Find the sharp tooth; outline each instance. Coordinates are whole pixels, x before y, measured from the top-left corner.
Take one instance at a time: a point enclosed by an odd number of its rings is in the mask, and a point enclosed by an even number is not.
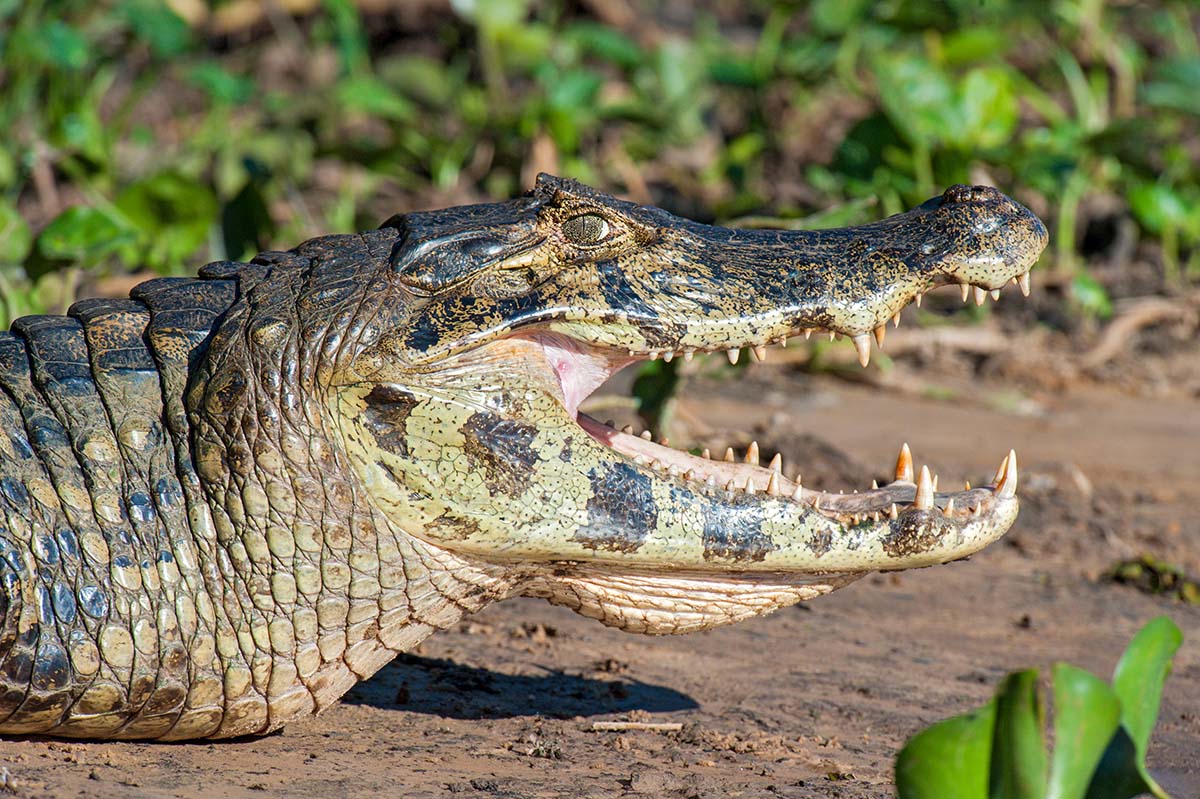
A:
[[[964,491],[970,491],[971,489],[971,485],[969,481],[965,481],[964,484]]]
[[[914,478],[914,470],[911,452],[907,443],[904,443],[898,456],[895,469],[895,477],[896,481],[901,481],[912,482]]]
[[[621,428],[621,432],[625,434],[629,435],[633,434],[633,429],[631,425],[626,425]]]
[[[751,346],[751,348],[754,358],[759,362],[765,362],[766,358],[766,347],[762,345]]]
[[[780,453],[776,453],[769,463],[768,468],[775,472],[780,473],[782,472],[782,457]]]
[[[974,301],[977,306],[981,306],[985,303],[987,296],[987,290],[982,287],[976,286],[974,289]]]
[[[873,334],[877,345],[881,348],[883,347],[887,331],[886,324],[877,326],[873,331]]]
[[[916,508],[927,511],[932,509],[934,500],[932,482],[931,476],[927,466],[923,466],[918,479],[916,493],[913,504]]]
[[[780,337],[778,342],[781,347],[786,348],[788,341],[788,336],[785,335]]]
[[[743,490],[748,494],[754,494],[756,490],[755,486],[750,476],[747,476],[744,485]]]
[[[644,430],[639,434],[641,438],[648,441],[652,439],[652,435],[649,429]]]
[[[726,491],[732,492],[736,490],[736,485],[732,479],[726,482],[724,487]]]
[[[960,285],[961,300],[965,303],[967,301],[970,294],[970,286],[967,282]]]
[[[954,512],[954,502],[953,498],[948,500],[946,505],[943,511],[944,515],[948,517],[952,516]]]
[[[1017,280],[1018,285],[1023,296],[1028,297],[1030,294],[1031,287],[1030,280],[1030,273],[1026,272],[1018,277]]]
[[[667,473],[673,477],[677,477],[680,473],[678,467],[674,464],[670,464],[667,468]]]
[[[936,493],[938,490],[938,475],[934,474],[932,478],[932,482],[933,490]]]
[[[665,436],[664,436],[659,440],[659,444],[665,447],[665,446],[669,446],[669,439]]]
[[[870,338],[868,334],[864,333],[853,336],[853,342],[856,349],[860,365],[865,368],[870,363],[871,351]]]
[[[759,447],[757,441],[752,441],[748,448],[744,460],[746,464],[759,465]]]
[[[653,352],[653,351],[649,353],[649,359],[652,360],[656,360],[660,357],[658,352]]]
[[[894,327],[898,328],[900,321],[900,313],[898,310],[892,317],[891,321],[892,321]]]
[[[638,465],[646,465],[652,462],[652,459],[644,455],[639,454],[634,456],[633,461]]]
[[[726,351],[727,357],[731,365],[735,365],[737,363],[740,356],[740,349],[730,349]]]
[[[1009,452],[1009,454],[1006,460],[1004,472],[999,483],[996,488],[995,492],[998,497],[1003,498],[1011,498],[1016,495],[1018,476],[1017,462],[1015,450]]]
[[[916,294],[914,301],[916,306],[920,308],[922,303],[923,297],[923,292]]]
[[[668,363],[672,361],[674,357],[674,352],[668,351],[663,354],[662,358],[664,362]]]
[[[714,488],[718,485],[714,475],[711,474],[706,477],[705,484],[710,488]]]
[[[972,510],[972,515],[979,518],[982,514],[982,503],[976,505]]]
[[[898,518],[899,513],[898,511],[898,507],[896,503],[892,503],[889,508],[888,513],[889,518],[894,520]]]
[[[702,457],[705,459],[711,459],[711,452],[709,448],[704,448],[702,452]]]
[[[834,331],[830,330],[828,333],[829,337],[829,341],[832,342],[836,340],[838,334]]]
[[[774,496],[778,496],[780,492],[779,489],[779,472],[772,472],[769,477],[766,489],[767,494]]]
[[[871,489],[873,490],[877,490],[879,486],[878,485],[878,481],[873,479],[871,483]]]
[[[726,462],[736,462],[736,457],[734,451],[731,446],[727,448],[722,459]]]
[[[691,481],[696,479],[696,473],[694,469],[688,469],[684,474],[685,479]]]
[[[996,472],[992,482],[993,486],[998,486],[1007,468],[1008,456],[1005,456]]]
[[[802,331],[806,341],[810,339],[814,329],[806,328]]]
[[[799,485],[802,481],[802,473],[799,471],[797,471],[792,481]]]
[[[803,495],[803,490],[801,485],[797,484],[795,489],[792,494],[792,499],[797,502],[801,502]]]
[[[993,301],[997,301],[1000,297],[1001,291],[1000,289],[992,289],[990,293]]]
[[[819,494],[814,497],[812,504],[813,509],[817,511],[821,511],[820,505],[820,501],[821,497]]]
[[[684,351],[683,357],[685,362],[690,362],[694,359],[695,351],[691,349],[688,349]]]

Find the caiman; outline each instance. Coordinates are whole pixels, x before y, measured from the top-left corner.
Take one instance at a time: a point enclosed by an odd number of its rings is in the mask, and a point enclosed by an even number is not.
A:
[[[762,349],[814,331],[851,337],[865,361],[890,318],[934,286],[955,283],[981,300],[1011,281],[1028,291],[1028,273],[1048,239],[1034,214],[992,188],[955,186],[911,211],[859,227],[813,231],[737,230],[704,225],[609,196],[572,181],[543,175],[527,195],[511,201],[397,215],[372,232],[315,238],[290,251],[206,265],[196,278],[155,278],[134,288],[129,299],[80,300],[63,316],[25,316],[0,335],[0,732],[104,739],[196,739],[261,734],[323,709],[405,650],[495,600],[518,595],[542,597],[618,628],[652,634],[701,631],[824,594],[872,571],[916,568],[964,558],[1004,534],[1018,513],[1016,454],[1006,457],[991,485],[943,492],[903,449],[890,485],[837,495],[808,489],[751,453],[738,463],[692,455],[607,426],[578,412],[581,403],[615,371],[643,360]]]

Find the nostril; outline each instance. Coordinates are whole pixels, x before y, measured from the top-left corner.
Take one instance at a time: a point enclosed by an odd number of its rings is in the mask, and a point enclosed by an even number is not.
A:
[[[943,195],[943,204],[997,201],[1005,197],[997,188],[989,186],[956,184],[948,188]]]

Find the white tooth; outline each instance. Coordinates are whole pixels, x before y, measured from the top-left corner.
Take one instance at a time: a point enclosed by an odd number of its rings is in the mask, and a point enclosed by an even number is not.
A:
[[[797,484],[795,489],[792,494],[792,499],[797,502],[801,502],[802,500],[803,490],[801,485]]]
[[[982,514],[982,503],[978,504],[972,510],[972,515],[979,518]]]
[[[813,332],[815,332],[810,328],[806,328],[802,331],[806,341],[810,339]]]
[[[731,446],[727,448],[722,459],[726,462],[736,462],[736,457],[734,451]]]
[[[665,447],[665,446],[669,446],[669,441],[668,437],[664,436],[659,440],[659,444]]]
[[[915,296],[914,300],[916,307],[920,308],[922,303],[923,297],[923,293],[919,293]]]
[[[639,454],[634,456],[633,461],[638,465],[646,465],[652,462],[652,459],[644,455]]]
[[[778,496],[780,492],[779,489],[779,472],[772,472],[769,477],[766,489],[767,494],[774,496]]]
[[[914,470],[911,452],[907,443],[904,443],[901,449],[896,463],[895,472],[895,481],[901,481],[912,482],[914,478]]]
[[[799,485],[802,481],[802,473],[799,471],[797,471],[792,481]]]
[[[674,352],[668,351],[663,354],[662,358],[664,362],[668,363],[672,361],[674,357]]]
[[[691,349],[686,349],[683,356],[685,362],[691,362],[694,357],[695,351]]]
[[[625,434],[629,434],[629,435],[633,434],[633,429],[631,425],[626,425],[621,428],[621,432]]]
[[[1000,297],[1001,289],[992,289],[990,293],[993,301],[997,301]]]
[[[873,479],[871,483],[871,489],[876,491],[879,487],[877,482],[878,481]]]
[[[880,523],[882,516],[880,512],[877,511],[872,513],[872,521],[876,523]]]
[[[649,355],[649,359],[652,360],[656,360],[660,357],[658,352],[650,352]]]
[[[750,476],[747,476],[744,485],[743,490],[748,494],[754,494],[756,490],[755,486]]]
[[[1018,479],[1018,471],[1015,450],[1009,452],[1009,454],[1006,460],[1006,467],[1000,481],[995,490],[996,495],[1001,498],[1013,498],[1016,494]]]
[[[965,481],[964,484],[964,491],[970,491],[971,489],[971,485],[969,481]]]
[[[863,333],[852,337],[853,342],[856,349],[860,365],[865,368],[870,363],[871,352],[870,335]]]
[[[731,365],[735,365],[738,361],[740,356],[740,349],[728,349],[726,353],[728,360]]]
[[[890,519],[897,519],[899,514],[898,507],[896,503],[892,503],[889,508],[888,513]]]
[[[777,453],[771,460],[768,465],[768,468],[778,473],[782,473],[782,457],[780,453]]]
[[[836,340],[838,336],[837,332],[830,330],[829,333],[829,341],[832,342]]]
[[[754,358],[759,362],[765,362],[766,358],[766,347],[762,345],[751,346],[751,348]]]
[[[938,481],[939,478],[937,474],[934,474],[932,480],[933,491],[936,493],[939,490]]]
[[[746,463],[758,466],[759,462],[759,446],[757,441],[752,441],[747,450],[744,461]]]
[[[927,511],[932,509],[934,500],[932,482],[931,476],[927,466],[923,466],[918,479],[916,493],[913,504],[916,508]]]
[[[641,438],[648,441],[652,439],[652,435],[649,429],[643,430],[640,434]]]
[[[981,306],[985,303],[987,296],[987,290],[977,285],[974,289],[974,298],[976,306]]]
[[[996,472],[992,482],[993,486],[998,486],[1007,468],[1007,464],[1008,456],[1006,455]]]
[[[1017,280],[1018,285],[1023,296],[1028,297],[1030,294],[1031,287],[1030,280],[1030,273],[1026,272],[1018,277]]]
[[[679,468],[674,464],[670,464],[667,468],[667,473],[673,477],[677,477],[680,473]]]
[[[891,321],[892,321],[894,327],[898,328],[900,321],[900,313],[898,310],[892,317]]]
[[[737,490],[736,485],[732,479],[726,482],[724,487],[726,491],[732,492]]]
[[[961,300],[965,303],[967,301],[970,294],[970,284],[964,283],[960,285]]]
[[[952,516],[954,511],[954,502],[953,498],[948,500],[946,505],[943,511],[944,515],[948,517]]]
[[[714,488],[718,485],[714,475],[711,474],[706,477],[705,483],[707,487]]]
[[[779,345],[783,348],[787,348],[788,338],[785,334],[779,338]]]
[[[685,479],[692,481],[696,479],[696,471],[693,469],[688,469],[684,474]]]
[[[704,448],[702,452],[702,457],[705,459],[711,459],[711,452],[709,448]]]
[[[883,347],[887,329],[885,323],[874,328],[873,333],[877,345],[881,348]]]

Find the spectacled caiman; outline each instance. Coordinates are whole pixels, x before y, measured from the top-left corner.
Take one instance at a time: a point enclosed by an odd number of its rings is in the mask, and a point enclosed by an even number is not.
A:
[[[1046,228],[1031,212],[992,188],[957,186],[911,211],[859,227],[813,231],[736,230],[704,225],[603,194],[573,181],[542,175],[531,193],[512,201],[398,215],[371,232],[315,238],[290,251],[206,265],[197,279],[159,278],[140,284],[127,299],[80,300],[63,316],[25,316],[0,335],[0,617],[0,731],[92,738],[186,739],[261,734],[328,706],[406,649],[493,601],[518,594],[542,597],[613,626],[645,633],[682,633],[756,616],[830,591],[872,571],[920,567],[964,558],[1004,534],[1018,513],[1016,454],[1007,456],[991,486],[942,493],[903,449],[892,484],[842,495],[809,490],[750,456],[738,463],[691,455],[612,428],[578,412],[581,402],[619,368],[648,359],[763,348],[814,331],[850,336],[864,361],[887,321],[933,286],[955,282],[982,301],[1011,280],[1028,291],[1028,272],[1047,242]]]

